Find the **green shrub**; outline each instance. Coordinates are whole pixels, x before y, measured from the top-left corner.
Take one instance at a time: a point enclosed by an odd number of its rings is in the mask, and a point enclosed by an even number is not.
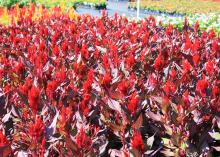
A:
[[[59,5],[64,4],[67,8],[71,6],[75,8],[76,10],[77,5],[81,4],[86,5],[93,6],[98,9],[101,9],[106,8],[106,0],[0,0],[0,6],[4,6],[8,8],[10,8],[18,3],[19,5],[19,7],[24,7],[22,6],[28,5],[32,2],[38,4],[43,4],[46,6],[44,7],[50,8],[56,6],[61,6]]]
[[[6,6],[4,7],[10,8],[18,3],[19,5],[19,7],[23,7],[23,6],[28,5],[32,2],[35,3],[35,0],[0,0],[0,5],[2,6]]]
[[[33,3],[35,3],[35,0],[19,0],[18,5],[19,3],[20,8],[21,7],[28,5],[32,2]]]

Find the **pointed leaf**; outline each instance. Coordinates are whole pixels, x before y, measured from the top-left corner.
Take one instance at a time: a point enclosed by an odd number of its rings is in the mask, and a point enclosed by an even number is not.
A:
[[[163,145],[168,148],[173,149],[177,148],[173,145],[173,144],[171,140],[167,138],[162,138],[163,142]]]
[[[46,132],[47,134],[48,139],[49,138],[55,134],[56,130],[56,126],[59,114],[59,111],[57,111],[56,115],[55,115],[53,120],[49,127],[48,127]]]
[[[17,153],[17,157],[28,157],[28,153],[25,151],[20,151]]]
[[[214,147],[213,145],[213,147],[216,151],[220,152],[220,146]]]
[[[165,155],[167,157],[171,157],[175,156],[175,153],[173,152],[169,149],[164,149],[166,150],[162,150],[161,153]]]
[[[120,114],[121,112],[121,106],[119,102],[112,99],[109,99],[108,102],[108,106],[112,109],[119,112]]]
[[[107,141],[106,143],[99,148],[100,154],[104,153],[106,149],[106,145],[107,146],[109,142]]]
[[[121,100],[123,97],[123,96],[120,92],[111,90],[110,92],[109,90],[109,96],[113,99],[117,100]]]
[[[124,126],[122,125],[117,125],[113,123],[110,123],[109,125],[111,129],[115,132],[118,132],[123,130]]]
[[[108,152],[111,157],[122,156],[123,156],[123,152],[119,150],[115,149],[110,149]]]
[[[66,137],[66,144],[67,148],[69,148],[72,152],[73,154],[75,152],[76,153],[78,149],[78,148],[74,141],[72,141],[71,137]]]
[[[209,132],[210,136],[214,139],[216,140],[220,140],[220,133],[219,132],[215,132],[213,133]]]
[[[220,130],[220,117],[216,116],[217,124],[217,125]]]
[[[149,155],[155,151],[153,150],[149,150],[144,153],[144,154]]]
[[[2,122],[6,123],[9,119],[11,115],[11,112],[13,111],[11,111],[5,115],[2,119]]]
[[[163,100],[162,97],[160,97],[152,96],[153,100],[159,103],[160,104],[162,104]]]
[[[150,148],[151,150],[154,140],[155,133],[154,135],[148,138],[147,140],[147,144]]]
[[[155,121],[161,121],[162,117],[162,116],[158,114],[154,114],[153,112],[149,111],[147,111],[146,114],[146,116]]]
[[[12,106],[12,111],[11,109],[12,115],[13,115],[17,117],[20,115],[17,114],[18,110],[17,112],[14,106]]]
[[[140,115],[136,121],[133,125],[135,129],[139,129],[142,125],[143,121],[143,117],[141,113]]]
[[[166,130],[166,132],[168,135],[172,135],[173,133],[172,128],[170,126],[166,125],[164,125],[164,126]]]
[[[97,49],[102,53],[106,53],[107,51],[107,49],[99,46],[96,46]]]

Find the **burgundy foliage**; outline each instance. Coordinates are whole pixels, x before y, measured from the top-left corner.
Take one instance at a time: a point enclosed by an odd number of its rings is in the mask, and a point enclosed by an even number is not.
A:
[[[6,151],[10,154],[24,156],[28,154],[32,156],[118,156],[181,156],[194,156],[216,154],[220,149],[220,77],[219,73],[220,63],[220,50],[219,39],[214,32],[200,32],[197,27],[189,28],[186,21],[183,32],[179,32],[171,25],[164,29],[160,24],[157,25],[153,17],[136,22],[127,20],[126,18],[117,16],[110,18],[104,13],[101,18],[86,16],[78,16],[77,20],[72,20],[66,15],[54,15],[49,19],[43,19],[39,21],[33,21],[27,17],[9,26],[0,26],[0,104],[1,108],[0,113],[1,124],[0,139],[0,151]]]

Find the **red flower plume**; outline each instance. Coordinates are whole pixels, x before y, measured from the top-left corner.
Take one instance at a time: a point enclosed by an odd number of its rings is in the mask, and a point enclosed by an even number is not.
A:
[[[37,139],[38,141],[43,139],[45,131],[45,126],[41,118],[39,116],[35,121],[35,123],[30,125],[29,132],[29,133],[32,137]]]
[[[32,87],[28,93],[28,97],[30,105],[30,107],[34,114],[35,113],[36,113],[39,107],[39,101],[40,95],[39,97],[40,92],[39,88],[35,86],[32,86]]]
[[[111,74],[107,73],[109,74],[107,74],[103,77],[102,84],[103,86],[108,87],[110,86],[112,79]]]
[[[154,63],[154,67],[157,71],[161,70],[161,69],[163,66],[164,62],[161,54],[160,53],[156,59],[155,59]]]
[[[76,143],[79,149],[82,149],[87,148],[87,150],[90,146],[92,142],[91,138],[86,135],[84,128],[81,128],[79,133],[77,134],[76,139]]]
[[[139,98],[137,94],[135,93],[133,93],[130,97],[128,101],[128,110],[131,111],[129,112],[133,114],[136,110],[138,106],[139,100]]]
[[[163,89],[167,96],[168,95],[171,93],[174,93],[176,90],[175,84],[173,82],[169,81],[167,81],[164,86]]]
[[[6,137],[2,132],[1,130],[0,133],[0,146],[8,144],[8,141]]]
[[[130,84],[127,80],[122,80],[118,86],[119,91],[123,94],[126,95],[129,88]]]
[[[190,70],[191,66],[189,62],[187,61],[189,60],[183,60],[182,63],[183,68],[184,72],[184,73],[188,73]]]
[[[193,61],[195,68],[197,66],[200,60],[200,56],[197,54],[196,53],[193,57]]]
[[[139,151],[143,151],[144,149],[144,144],[141,134],[139,132],[135,132],[132,139],[132,144],[131,142],[132,148],[133,148]]]
[[[214,64],[212,60],[207,60],[209,61],[205,64],[206,72],[210,75],[212,75],[214,72]]]
[[[203,80],[199,80],[197,83],[196,87],[196,91],[200,93],[202,96],[206,96],[206,90],[208,87],[208,81],[204,79]]]

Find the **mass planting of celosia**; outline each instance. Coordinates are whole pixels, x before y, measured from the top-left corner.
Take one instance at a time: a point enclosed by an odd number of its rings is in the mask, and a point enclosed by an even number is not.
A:
[[[39,7],[36,7],[35,4],[30,4],[30,6],[25,6],[21,8],[17,4],[15,7],[11,7],[9,10],[5,7],[0,8],[0,24],[8,25],[11,23],[17,22],[18,21],[22,18],[26,18],[36,21],[36,20],[47,19],[51,17],[52,15],[56,14],[60,15],[61,14],[69,14],[64,16],[68,16],[71,20],[75,18],[76,18],[77,14],[73,8],[72,7],[68,8],[64,5],[61,5],[60,8],[56,7],[49,9],[44,9],[46,8],[42,5],[39,5]]]
[[[49,18],[41,18],[35,21],[29,16],[22,18],[22,16],[15,22],[8,26],[0,25],[0,122],[0,151],[5,157],[9,154],[21,156],[80,156],[181,156],[216,155],[220,148],[220,77],[219,73],[220,63],[220,50],[219,39],[213,30],[209,32],[199,32],[199,23],[196,23],[194,28],[189,27],[185,20],[183,31],[179,32],[170,25],[166,28],[156,22],[153,17],[135,22],[116,15],[110,19],[104,11],[103,17],[79,16],[75,19],[70,18],[68,14],[61,14],[57,8]]]

